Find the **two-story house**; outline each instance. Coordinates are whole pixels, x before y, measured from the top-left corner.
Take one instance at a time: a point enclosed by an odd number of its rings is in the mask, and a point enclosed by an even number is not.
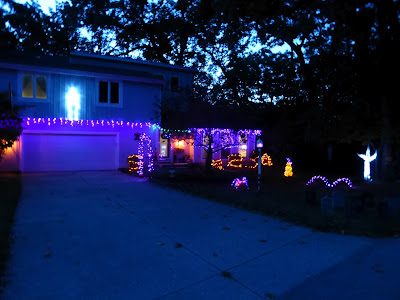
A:
[[[160,159],[173,160],[177,150],[182,150],[193,161],[200,162],[205,159],[203,149],[165,137],[160,126],[160,104],[163,99],[169,101],[169,106],[183,113],[197,113],[187,111],[187,104],[191,97],[194,69],[133,59],[77,53],[66,56],[23,55],[18,53],[0,53],[0,92],[10,91],[12,105],[24,119],[22,133],[17,143],[7,150],[0,164],[0,171],[20,171],[24,172],[90,170],[113,170],[127,167],[127,157],[132,154],[144,153],[151,155],[157,153]],[[247,157],[254,147],[256,131],[253,131],[239,150]],[[216,153],[215,157],[222,157],[225,153]]]
[[[103,170],[123,168],[127,166],[127,157],[133,153],[138,153],[138,149],[141,144],[147,145],[146,141],[140,141],[143,132],[155,150],[159,142],[159,129],[154,125],[159,122],[157,110],[163,96],[173,93],[191,90],[192,80],[194,69],[130,59],[75,53],[65,57],[23,55],[16,53],[0,54],[0,92],[11,90],[13,107],[19,108],[20,115],[24,118],[22,135],[12,148],[7,150],[0,164],[0,170],[14,171],[19,170],[27,172],[39,171],[86,170]]]

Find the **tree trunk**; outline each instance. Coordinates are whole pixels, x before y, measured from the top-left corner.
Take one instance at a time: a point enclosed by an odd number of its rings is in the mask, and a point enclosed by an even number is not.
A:
[[[205,167],[207,173],[210,173],[212,168],[212,140],[211,135],[208,140],[208,144],[206,160]]]
[[[388,114],[387,100],[385,94],[382,97],[381,110],[382,108],[382,118],[383,124],[381,134],[382,153],[380,155],[380,178],[383,182],[392,179],[392,137],[391,126]],[[379,160],[379,155],[378,158]]]
[[[382,121],[381,138],[382,152],[380,156],[380,179],[384,181],[392,180],[394,173],[392,161],[392,153],[393,135],[391,115],[392,111],[394,108],[396,90],[392,81],[393,74],[399,70],[393,68],[398,60],[396,50],[398,46],[392,38],[393,34],[391,31],[393,26],[399,22],[395,19],[392,19],[388,16],[391,16],[393,11],[393,3],[390,1],[378,1],[376,9],[377,14],[378,28],[377,27],[378,37],[377,51],[378,57],[378,87],[382,93],[381,100],[381,117]]]

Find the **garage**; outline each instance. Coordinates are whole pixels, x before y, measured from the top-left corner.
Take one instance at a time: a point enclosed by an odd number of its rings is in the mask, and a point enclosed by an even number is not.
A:
[[[117,133],[103,133],[99,134],[74,132],[70,133],[27,132],[24,132],[22,136],[22,171],[27,172],[56,171],[104,170],[117,170],[118,141],[118,137]]]

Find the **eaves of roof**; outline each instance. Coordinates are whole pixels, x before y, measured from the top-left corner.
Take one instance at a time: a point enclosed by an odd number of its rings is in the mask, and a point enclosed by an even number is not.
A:
[[[85,53],[81,52],[71,52],[70,56],[73,57],[82,57],[95,60],[102,61],[111,61],[116,63],[133,64],[151,66],[151,67],[160,68],[174,69],[176,70],[190,72],[194,73],[197,72],[197,69],[169,64],[154,62],[145,61],[143,60],[124,57],[119,57],[107,55],[102,55]]]
[[[30,71],[38,71],[84,76],[94,76],[92,77],[100,76],[104,77],[117,78],[121,80],[125,80],[147,82],[157,84],[163,84],[164,82],[162,75],[155,75],[147,72],[120,68],[112,68],[99,65],[77,64],[71,64],[68,57],[63,56],[23,55],[18,54],[14,55],[0,53],[0,65],[2,68],[6,68]]]

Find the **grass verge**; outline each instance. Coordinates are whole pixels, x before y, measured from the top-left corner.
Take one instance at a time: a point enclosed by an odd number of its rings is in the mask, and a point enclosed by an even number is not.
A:
[[[11,232],[13,224],[14,216],[20,198],[21,192],[21,178],[20,174],[10,174],[0,174],[0,190],[1,194],[0,201],[0,292],[5,283],[3,276],[5,271],[6,263],[10,253]]]

